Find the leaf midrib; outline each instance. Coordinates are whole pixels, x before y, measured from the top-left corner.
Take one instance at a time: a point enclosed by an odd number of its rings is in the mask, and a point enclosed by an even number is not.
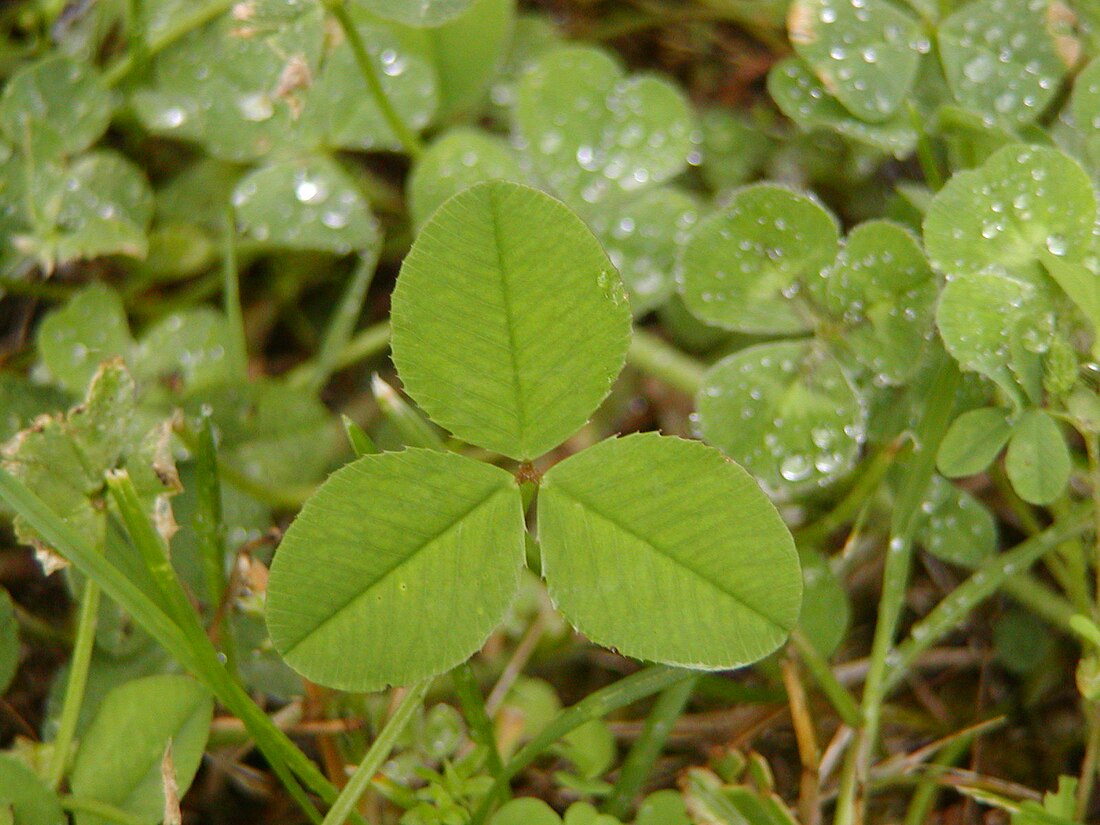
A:
[[[630,526],[607,514],[557,482],[547,492],[555,491],[581,505],[588,512],[610,524],[650,548],[655,554],[667,559],[677,566],[687,571],[707,584],[713,589],[735,602],[748,612],[759,617],[785,635],[790,632],[790,628],[784,626],[775,619],[744,600],[744,597],[725,588],[682,560],[668,553],[654,543],[651,539],[640,534]]]
[[[310,629],[283,650],[282,655],[286,658],[297,648],[315,635],[350,608],[358,601],[370,594],[372,590],[441,539],[483,507],[496,499],[502,493],[507,494],[511,491],[506,488],[498,488],[489,495],[474,504],[452,520],[442,529],[426,539],[412,551],[385,569],[370,582],[367,587],[357,591]]]

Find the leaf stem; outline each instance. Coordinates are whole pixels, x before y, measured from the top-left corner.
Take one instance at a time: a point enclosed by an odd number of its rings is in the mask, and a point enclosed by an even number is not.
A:
[[[53,744],[53,751],[48,774],[48,784],[56,791],[64,778],[84,696],[95,638],[98,614],[101,598],[101,588],[92,578],[86,578],[81,597],[80,610],[75,640],[70,660],[69,671],[58,728]]]
[[[485,825],[492,810],[505,791],[511,779],[534,761],[547,749],[562,737],[583,724],[601,718],[618,709],[695,676],[691,671],[660,666],[651,666],[597,691],[569,708],[562,711],[510,760],[495,781],[471,819],[469,825]]]
[[[333,364],[333,370],[338,371],[358,362],[384,353],[389,348],[392,330],[388,321],[384,321],[362,330],[349,340]]]
[[[412,132],[399,115],[387,95],[361,36],[345,5],[343,0],[323,0],[324,7],[337,21],[347,40],[362,75],[375,102],[391,130],[405,149],[406,153],[416,160],[423,152],[423,146],[416,134]]]
[[[915,434],[915,448],[908,463],[906,476],[894,507],[883,575],[883,582],[868,671],[862,699],[863,726],[857,733],[857,740],[847,754],[838,798],[835,825],[853,825],[864,821],[866,799],[865,792],[873,752],[876,746],[881,722],[882,707],[887,691],[885,682],[889,667],[889,657],[904,603],[910,572],[914,536],[921,503],[934,472],[936,451],[951,421],[960,374],[953,360],[941,351],[937,372],[927,396],[930,400]]]
[[[423,700],[432,681],[428,679],[409,689],[348,781],[323,820],[323,825],[343,825],[351,814],[356,804],[388,757],[400,735]]]
[[[791,640],[811,675],[843,721],[849,726],[856,729],[862,726],[862,718],[859,707],[854,697],[835,675],[826,660],[800,629],[796,628],[791,635]]]
[[[227,353],[229,366],[238,380],[247,381],[248,375],[248,361],[246,336],[240,297],[238,257],[236,247],[236,224],[235,211],[232,204],[226,204],[223,221],[223,256],[222,260],[223,300],[224,310],[229,326],[229,334],[227,344]]]
[[[627,356],[627,363],[639,370],[660,379],[681,392],[692,395],[698,392],[703,383],[706,370],[705,365],[685,354],[655,334],[643,328],[635,328]]]
[[[661,752],[672,730],[676,720],[683,712],[700,678],[697,674],[664,689],[646,719],[639,737],[634,743],[623,764],[613,791],[604,808],[606,813],[619,819],[625,818]]]
[[[315,391],[321,389],[335,371],[342,355],[350,343],[355,326],[360,316],[367,293],[374,276],[377,263],[377,252],[362,254],[329,323],[312,368],[308,373],[295,373],[294,378],[300,380],[302,386]]]
[[[486,749],[489,772],[494,778],[500,775],[504,768],[494,734],[492,723],[487,712],[483,692],[470,664],[466,662],[453,670],[451,674],[453,685],[474,742]]]

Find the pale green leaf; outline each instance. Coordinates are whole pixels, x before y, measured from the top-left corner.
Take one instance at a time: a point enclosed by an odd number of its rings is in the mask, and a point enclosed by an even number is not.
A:
[[[946,562],[968,568],[974,568],[996,553],[997,535],[995,520],[991,512],[971,494],[934,474],[925,500],[922,504],[916,520],[916,541],[934,556]]]
[[[789,37],[796,51],[812,68],[825,87],[856,117],[866,121],[879,122],[889,119],[900,107],[909,92],[917,73],[921,44],[919,21],[885,0],[864,0],[857,5],[849,0],[795,0],[790,9],[788,19]]]
[[[1068,67],[1060,55],[1053,27],[1055,20],[1049,0],[976,0],[963,6],[940,25],[938,30],[939,54],[949,86],[956,99],[962,106],[1018,124],[1029,123],[1037,118],[1056,94]]]
[[[353,250],[370,254],[380,243],[379,229],[366,201],[351,177],[332,160],[324,157],[314,157],[309,159],[282,162],[258,169],[241,179],[234,190],[232,200],[241,230],[246,237],[275,247],[321,250],[343,255]]]
[[[825,290],[829,309],[841,317],[847,327],[845,341],[862,364],[874,373],[876,382],[882,384],[900,384],[911,378],[921,362],[920,355],[933,331],[933,311],[938,289],[934,275],[918,242],[906,229],[885,221],[868,221],[856,227],[849,235],[835,263],[826,271]]]
[[[742,464],[768,488],[777,491],[801,485],[808,487],[824,484],[848,472],[854,465],[865,436],[865,409],[837,360],[811,342],[780,342],[757,345],[740,351],[715,364],[707,373],[696,400],[702,437]]]
[[[436,209],[450,197],[475,184],[495,179],[526,182],[529,176],[522,168],[518,158],[508,143],[503,139],[478,130],[460,127],[446,133],[435,141],[417,161],[409,180],[409,208],[415,224],[421,227]]]
[[[936,314],[936,321],[946,348],[962,367],[982,374],[994,381],[1018,405],[1024,401],[1019,378],[1029,370],[1029,359],[1037,365],[1041,354],[1048,349],[1055,330],[1055,318],[1049,296],[1032,282],[993,274],[976,274],[949,282],[942,292]]]
[[[804,550],[800,552],[803,581],[803,599],[798,624],[801,631],[822,656],[829,658],[843,640],[848,630],[851,612],[849,598],[841,582],[831,568],[827,558],[815,550]]]
[[[160,675],[131,681],[111,691],[103,701],[95,717],[81,738],[69,782],[74,794],[110,804],[151,825],[162,821],[165,805],[161,766],[169,741],[179,795],[185,794],[199,767],[210,731],[213,712],[213,700],[206,688],[187,676]],[[85,812],[76,813],[76,825],[106,825],[110,820]]]
[[[752,663],[781,645],[798,618],[802,584],[793,540],[772,504],[745,470],[700,443],[649,433],[604,441],[556,465],[544,476],[538,498],[538,519],[543,571],[552,600],[572,624],[592,640],[632,657],[703,669],[726,669]]]
[[[112,113],[112,97],[94,67],[62,56],[54,55],[42,59],[23,68],[8,79],[0,97],[0,131],[15,146],[30,154],[38,161],[72,155],[91,146],[107,129]]]
[[[500,808],[490,821],[490,825],[561,825],[561,819],[546,803],[539,799],[532,797],[521,797],[510,801]]]
[[[289,665],[314,682],[345,690],[368,691],[391,685],[405,685],[448,670],[472,655],[500,622],[515,593],[524,557],[522,501],[514,479],[503,470],[450,453],[410,448],[402,452],[364,456],[330,476],[292,524],[276,554],[268,588],[267,620],[273,643]]]
[[[1093,328],[1094,334],[1100,334],[1100,275],[1084,264],[1070,261],[1065,261],[1049,253],[1044,253],[1041,258],[1044,269],[1058,284],[1080,310]]]
[[[196,307],[182,312],[171,313],[146,330],[129,358],[136,379],[144,385],[143,397],[147,402],[162,401],[167,407],[182,398],[190,397],[233,380],[234,374],[226,355],[231,335],[228,323],[223,314],[209,307]]]
[[[320,63],[324,34],[323,14],[318,3],[308,12],[283,25],[270,25],[263,21],[236,20],[228,14],[178,40],[153,58],[147,82],[135,89],[130,100],[135,113],[145,127],[156,134],[202,143],[209,153],[218,158],[235,161],[250,161],[276,151],[299,153],[317,147],[321,136],[315,120],[301,115],[309,81]]]
[[[676,87],[652,75],[628,75],[607,53],[590,47],[566,46],[543,54],[519,81],[514,120],[535,172],[559,195],[573,205],[595,204],[666,181],[685,170],[692,147],[693,118],[686,100]]]
[[[937,194],[924,220],[924,240],[931,261],[950,278],[997,270],[1022,275],[1037,274],[1037,261],[1046,253],[1067,261],[1081,261],[1093,246],[1092,234],[1097,214],[1096,196],[1088,175],[1075,161],[1055,149],[1016,145],[1000,149],[978,169],[959,172]]]
[[[598,242],[576,216],[548,195],[518,184],[495,181],[469,188],[444,204],[425,225],[403,264],[393,299],[393,357],[406,390],[436,422],[466,441],[518,459],[533,459],[561,443],[584,424],[606,395],[622,366],[630,332],[630,312],[620,281]]]
[[[629,201],[604,205],[592,212],[588,223],[622,277],[635,316],[641,316],[666,302],[675,290],[673,275],[679,248],[687,241],[690,231],[698,222],[701,210],[698,201],[686,192],[671,186],[649,190]]]
[[[835,259],[839,241],[837,220],[821,205],[809,197],[774,184],[757,184],[737,191],[723,211],[701,220],[682,249],[678,272],[681,293],[688,308],[700,319],[732,330],[760,333],[796,333],[810,328],[812,322],[802,307],[788,299],[800,289],[803,281],[817,278],[821,270]]]
[[[1095,172],[1100,171],[1100,58],[1094,58],[1080,73],[1075,80],[1069,109],[1075,129],[1083,144],[1084,156]]]
[[[415,27],[434,27],[450,21],[464,13],[471,5],[474,0],[356,0],[356,3],[371,11],[381,17]]]
[[[48,314],[39,327],[36,342],[39,354],[55,381],[74,394],[83,392],[103,361],[116,357],[127,357],[133,344],[123,304],[119,294],[105,284],[93,283],[76,294],[60,309]]]
[[[67,819],[57,797],[33,771],[13,755],[0,752],[0,806],[9,805],[13,811],[17,825],[65,825]]]
[[[52,385],[35,383],[14,372],[0,373],[0,444],[28,425],[38,415],[55,412],[67,407],[70,401],[70,397]]]
[[[1069,480],[1072,469],[1071,455],[1056,421],[1043,410],[1031,409],[1025,411],[1015,425],[1005,457],[1005,469],[1014,489],[1027,502],[1038,505],[1050,504],[1060,496]]]
[[[805,63],[797,58],[788,58],[776,64],[769,73],[767,83],[769,92],[782,112],[804,129],[824,128],[857,142],[903,158],[912,153],[917,141],[917,135],[908,117],[902,113],[883,123],[868,123],[855,118],[833,97],[829,94]]]
[[[683,797],[679,792],[672,790],[662,790],[649,795],[639,806],[635,825],[691,825]]]
[[[489,110],[494,120],[508,122],[510,110],[515,103],[517,82],[539,56],[558,47],[562,40],[561,33],[547,17],[541,14],[527,12],[516,15],[511,39],[499,70],[489,89]]]
[[[496,75],[498,66],[503,62],[512,34],[516,11],[516,0],[476,0],[458,17],[437,27],[425,29],[402,29],[403,33],[426,54],[430,56],[435,68],[439,91],[439,109],[435,120],[443,121],[470,109],[482,101],[485,91]]]
[[[951,425],[941,443],[937,455],[937,467],[947,478],[959,478],[974,475],[983,471],[990,466],[1007,442],[1012,430],[1008,410],[996,407],[984,407],[962,413]]]
[[[3,695],[12,681],[19,667],[21,652],[18,627],[11,599],[6,589],[0,588],[0,695]]]

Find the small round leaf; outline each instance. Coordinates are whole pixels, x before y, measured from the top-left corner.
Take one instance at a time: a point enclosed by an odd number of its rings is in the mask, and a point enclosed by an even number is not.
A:
[[[957,487],[936,474],[930,486],[928,494],[919,511],[916,524],[916,540],[932,555],[946,562],[966,568],[975,568],[996,553],[997,539],[996,525],[992,513],[971,494]]]
[[[953,422],[941,442],[937,455],[937,467],[947,478],[959,478],[977,474],[989,467],[1006,444],[1012,431],[1008,411],[1001,408],[985,407],[964,412]]]
[[[965,5],[941,23],[938,30],[939,52],[947,82],[957,101],[967,108],[1017,124],[1029,123],[1037,118],[1056,94],[1068,67],[1060,55],[1052,26],[1056,19],[1049,0],[976,0]]]
[[[373,251],[381,241],[378,226],[354,180],[334,162],[326,158],[316,157],[305,160],[281,162],[261,168],[244,177],[236,186],[231,199],[243,234],[251,239],[284,248],[328,251],[343,255],[353,250],[364,252]]]
[[[565,46],[542,55],[520,81],[514,113],[516,126],[525,144],[535,172],[570,204],[595,204],[625,192],[633,192],[670,179],[686,168],[694,125],[687,101],[675,86],[654,76],[626,76],[620,66],[606,53],[590,47]]]
[[[676,188],[665,187],[646,191],[636,198],[621,204],[609,204],[594,211],[588,222],[620,274],[627,290],[634,315],[640,316],[666,302],[676,288],[672,277],[679,248],[685,243],[700,214],[699,204],[692,196]]]
[[[521,797],[508,802],[496,813],[490,821],[490,825],[561,825],[561,818],[543,801],[533,797]]]
[[[563,204],[535,189],[501,180],[470,187],[445,203],[425,225],[404,262],[393,298],[393,357],[406,390],[436,422],[466,441],[517,459],[533,459],[559,444],[583,425],[606,396],[623,363],[630,333],[630,312],[619,277],[592,233]]]
[[[788,19],[790,39],[796,51],[812,68],[827,89],[856,117],[871,122],[880,122],[889,118],[896,112],[911,89],[919,64],[919,21],[885,0],[864,0],[858,4],[847,0],[795,0],[790,9]]]
[[[527,177],[515,153],[505,140],[478,130],[458,127],[437,139],[417,161],[409,181],[409,206],[415,225],[422,226],[436,209],[450,197],[475,184],[495,179],[525,182]]]
[[[341,690],[366,691],[408,684],[458,665],[476,651],[502,619],[515,593],[524,557],[524,527],[521,496],[513,478],[501,469],[453,454],[411,448],[402,452],[367,455],[335,472],[306,504],[283,538],[272,565],[268,593],[267,619],[272,641],[288,664],[311,680]]]
[[[803,550],[800,554],[804,588],[802,608],[799,618],[799,627],[820,654],[828,659],[843,640],[849,625],[851,608],[848,595],[838,577],[832,570],[826,557],[813,550]]]
[[[65,813],[61,807],[57,795],[22,761],[13,755],[0,752],[0,810],[6,805],[10,807],[18,825],[61,825],[67,821]]]
[[[727,669],[751,663],[767,655],[782,643],[798,618],[802,583],[792,537],[772,504],[745,470],[701,443],[647,433],[602,442],[558,464],[545,474],[538,496],[538,521],[544,573],[552,600],[571,623],[594,641],[638,658],[703,669]]]
[[[0,130],[14,146],[29,149],[35,160],[71,155],[88,148],[105,132],[110,122],[112,111],[111,95],[94,67],[63,56],[50,56],[29,65],[17,72],[6,82],[0,101]]]
[[[1060,496],[1069,480],[1072,469],[1072,459],[1064,438],[1055,420],[1043,410],[1031,409],[1025,411],[1016,424],[1006,452],[1005,463],[1006,472],[1016,492],[1027,502],[1038,505],[1048,505]]]
[[[837,221],[825,208],[810,198],[774,184],[758,184],[738,191],[724,210],[701,221],[682,249],[679,266],[680,289],[687,307],[701,320],[733,330],[756,333],[796,333],[810,328],[810,320],[789,298],[799,290],[803,279],[813,278],[836,257],[839,239]]]
[[[836,359],[810,342],[780,342],[757,345],[740,351],[720,361],[709,370],[697,399],[700,431],[705,439],[739,462],[771,490],[826,483],[848,472],[856,461],[865,433],[865,408]]]
[[[1036,269],[1036,262],[1045,254],[1069,261],[1080,261],[1092,248],[1097,209],[1096,196],[1087,173],[1076,162],[1056,149],[1015,145],[998,150],[980,168],[956,173],[935,197],[924,221],[924,240],[931,261],[950,278],[974,274],[995,269],[1025,275]]]

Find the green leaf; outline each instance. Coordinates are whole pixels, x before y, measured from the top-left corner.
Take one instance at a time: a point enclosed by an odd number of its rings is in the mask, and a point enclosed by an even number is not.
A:
[[[1025,403],[1019,379],[1027,371],[1029,358],[1036,360],[1049,348],[1055,326],[1054,312],[1048,296],[1031,282],[994,274],[978,274],[948,282],[941,295],[936,315],[936,321],[946,348],[964,369],[980,373],[991,379],[1018,405]]]
[[[434,27],[450,21],[467,11],[474,0],[356,0],[356,2],[381,17],[415,27]]]
[[[39,326],[36,341],[39,354],[54,379],[72,394],[83,392],[103,362],[116,357],[127,357],[133,344],[123,303],[117,292],[102,283],[93,283],[74,295],[63,308],[50,313]]]
[[[683,797],[679,792],[672,790],[662,790],[649,795],[639,806],[635,825],[691,825]]]
[[[980,169],[958,172],[936,196],[924,220],[925,246],[934,265],[951,278],[991,271],[1005,271],[1025,276],[1037,270],[1037,261],[1046,253],[1067,261],[1082,261],[1093,245],[1092,233],[1097,214],[1096,196],[1087,173],[1073,160],[1053,148],[1014,146],[999,149]]]
[[[145,332],[130,357],[135,377],[143,386],[143,400],[150,404],[159,402],[168,407],[182,399],[191,397],[229,382],[235,377],[226,355],[230,338],[229,324],[222,313],[209,307],[197,307],[165,316]]]
[[[1080,73],[1075,80],[1069,109],[1075,129],[1082,141],[1084,156],[1095,172],[1100,170],[1100,58],[1094,58]]]
[[[314,119],[301,116],[306,93],[300,88],[319,66],[324,35],[323,13],[316,3],[309,12],[281,25],[234,19],[227,13],[203,28],[190,32],[153,58],[147,82],[131,94],[131,106],[145,128],[156,134],[202,143],[212,156],[231,161],[251,161],[275,151],[298,153],[314,149],[321,139]],[[356,104],[366,106],[366,95],[360,95]]]
[[[622,366],[630,334],[630,311],[617,275],[597,241],[574,214],[546,194],[518,184],[496,181],[469,188],[444,204],[424,227],[404,261],[393,298],[393,357],[406,390],[435,421],[463,440],[518,459],[532,459],[555,447],[581,427],[605,397]]]
[[[546,803],[533,797],[521,797],[510,801],[500,808],[490,821],[490,825],[561,825],[561,819]]]
[[[412,448],[402,452],[365,456],[333,474],[306,505],[288,530],[272,564],[266,617],[273,642],[288,664],[314,682],[345,690],[367,691],[411,683],[454,667],[475,652],[501,620],[515,593],[524,557],[522,501],[514,479],[503,470],[453,454]]]
[[[848,326],[844,341],[863,365],[874,373],[876,384],[904,384],[921,365],[920,355],[933,331],[933,308],[938,292],[934,275],[916,239],[903,227],[884,221],[867,221],[851,231],[835,263],[824,273],[827,304]]]
[[[1009,442],[1005,460],[1005,469],[1014,489],[1027,502],[1038,505],[1048,505],[1060,496],[1069,480],[1072,469],[1071,455],[1056,421],[1043,410],[1030,409],[1025,411],[1016,424]]]
[[[36,167],[30,190],[35,215],[31,221],[30,236],[19,240],[22,251],[36,256],[47,266],[83,258],[87,259],[114,254],[142,258],[147,252],[147,229],[153,214],[153,197],[146,178],[140,169],[117,153],[107,150],[99,150],[81,156],[66,167],[55,167],[44,164]]]
[[[798,621],[799,627],[817,651],[825,658],[830,657],[844,639],[849,627],[851,608],[846,590],[831,568],[827,558],[814,550],[805,550],[800,552],[803,581],[803,596],[801,612]]]
[[[11,598],[6,589],[0,588],[0,695],[4,694],[11,683],[18,669],[21,656],[21,649],[17,623]]]
[[[687,101],[676,87],[652,75],[626,76],[622,68],[604,52],[590,47],[565,46],[543,54],[520,80],[514,112],[515,124],[535,173],[571,205],[595,204],[669,180],[685,169],[692,146],[693,119]]]
[[[883,123],[869,123],[856,119],[828,92],[806,64],[798,58],[788,58],[774,65],[769,73],[767,83],[769,92],[782,112],[805,130],[824,128],[857,142],[903,158],[911,154],[917,142],[917,135],[908,117],[902,113]]]
[[[997,530],[992,513],[972,495],[937,475],[933,479],[927,496],[917,516],[916,539],[929,553],[943,561],[966,568],[975,568],[995,554],[997,546]]]
[[[713,107],[700,111],[698,118],[702,138],[701,151],[701,172],[709,187],[719,193],[733,189],[747,183],[755,173],[763,168],[775,145],[773,140],[763,128],[753,123],[749,118],[723,108]]]
[[[853,467],[864,439],[865,409],[836,359],[810,342],[780,342],[757,345],[740,351],[716,363],[707,373],[696,400],[702,437],[742,464],[769,489],[776,490],[822,485],[846,473]]]
[[[600,241],[621,276],[635,316],[641,316],[666,302],[676,289],[673,277],[678,250],[687,240],[700,215],[700,205],[692,195],[668,186],[644,192],[636,198],[623,203],[612,203],[595,210],[587,222]]]
[[[37,162],[75,154],[94,144],[107,129],[112,113],[112,97],[94,67],[59,55],[52,55],[37,61],[19,70],[6,81],[0,101],[0,130],[13,145],[30,154]]]
[[[954,420],[941,443],[937,455],[937,467],[947,478],[959,478],[977,474],[989,467],[1006,444],[1012,431],[1008,410],[996,407],[985,407],[967,411]]]
[[[483,96],[504,58],[511,38],[516,11],[516,0],[474,0],[469,9],[458,17],[439,26],[427,29],[403,29],[402,33],[420,48],[425,55],[429,55],[435,67],[439,91],[439,108],[435,120],[442,122],[471,108],[482,101]]]
[[[938,30],[939,54],[949,86],[956,99],[965,107],[1018,124],[1029,123],[1038,117],[1057,93],[1068,67],[1060,56],[1052,27],[1056,19],[1047,0],[976,0],[965,5],[941,23]]]
[[[538,496],[538,519],[543,571],[552,600],[572,624],[592,640],[633,657],[702,669],[727,669],[754,662],[780,646],[798,618],[802,584],[792,538],[774,507],[747,472],[703,444],[649,433],[604,441],[554,466],[544,477]]]
[[[381,241],[378,225],[354,180],[333,161],[322,156],[308,159],[282,162],[261,168],[245,176],[236,186],[232,198],[242,233],[251,239],[282,248],[327,251],[342,255],[354,250],[372,254]]]
[[[68,821],[57,797],[33,771],[14,756],[0,752],[0,806],[7,805],[12,808],[17,825],[63,825]]]
[[[475,184],[495,179],[525,183],[528,176],[522,168],[516,154],[505,140],[478,130],[462,127],[449,131],[435,141],[417,161],[410,177],[408,195],[410,212],[417,227],[422,226],[436,209],[450,197]]]
[[[301,119],[326,136],[326,144],[354,150],[402,150],[403,146],[365,85],[361,69],[349,44],[341,37],[334,48],[326,57],[318,78],[308,92],[308,100]],[[386,96],[403,123],[416,133],[432,122],[440,103],[440,86],[430,45],[416,32],[407,34],[397,25],[385,23],[360,10],[356,3],[349,10]],[[348,105],[349,89],[357,92],[355,105]]]
[[[789,11],[788,24],[790,40],[799,56],[809,64],[825,87],[855,116],[865,121],[880,122],[889,119],[899,108],[907,96],[916,77],[922,46],[927,52],[927,41],[922,42],[919,21],[885,0],[864,0],[857,5],[849,0],[795,0]]]
[[[14,372],[0,373],[0,445],[19,431],[29,425],[32,420],[42,414],[55,412],[67,407],[70,402],[69,396],[52,386],[35,383]]]
[[[74,794],[113,805],[152,825],[162,820],[165,806],[162,773],[162,762],[169,743],[180,796],[187,792],[201,762],[213,715],[213,700],[206,688],[187,676],[158,675],[132,681],[112,690],[102,703],[94,719],[82,737],[72,770],[70,782]],[[77,812],[76,825],[106,825],[110,820],[85,812]]]
[[[837,220],[814,199],[774,184],[759,184],[736,191],[725,210],[701,220],[682,249],[678,272],[681,293],[687,306],[699,319],[733,330],[758,333],[796,333],[811,328],[810,318],[790,299],[807,279],[813,278],[836,257],[839,240]]]

